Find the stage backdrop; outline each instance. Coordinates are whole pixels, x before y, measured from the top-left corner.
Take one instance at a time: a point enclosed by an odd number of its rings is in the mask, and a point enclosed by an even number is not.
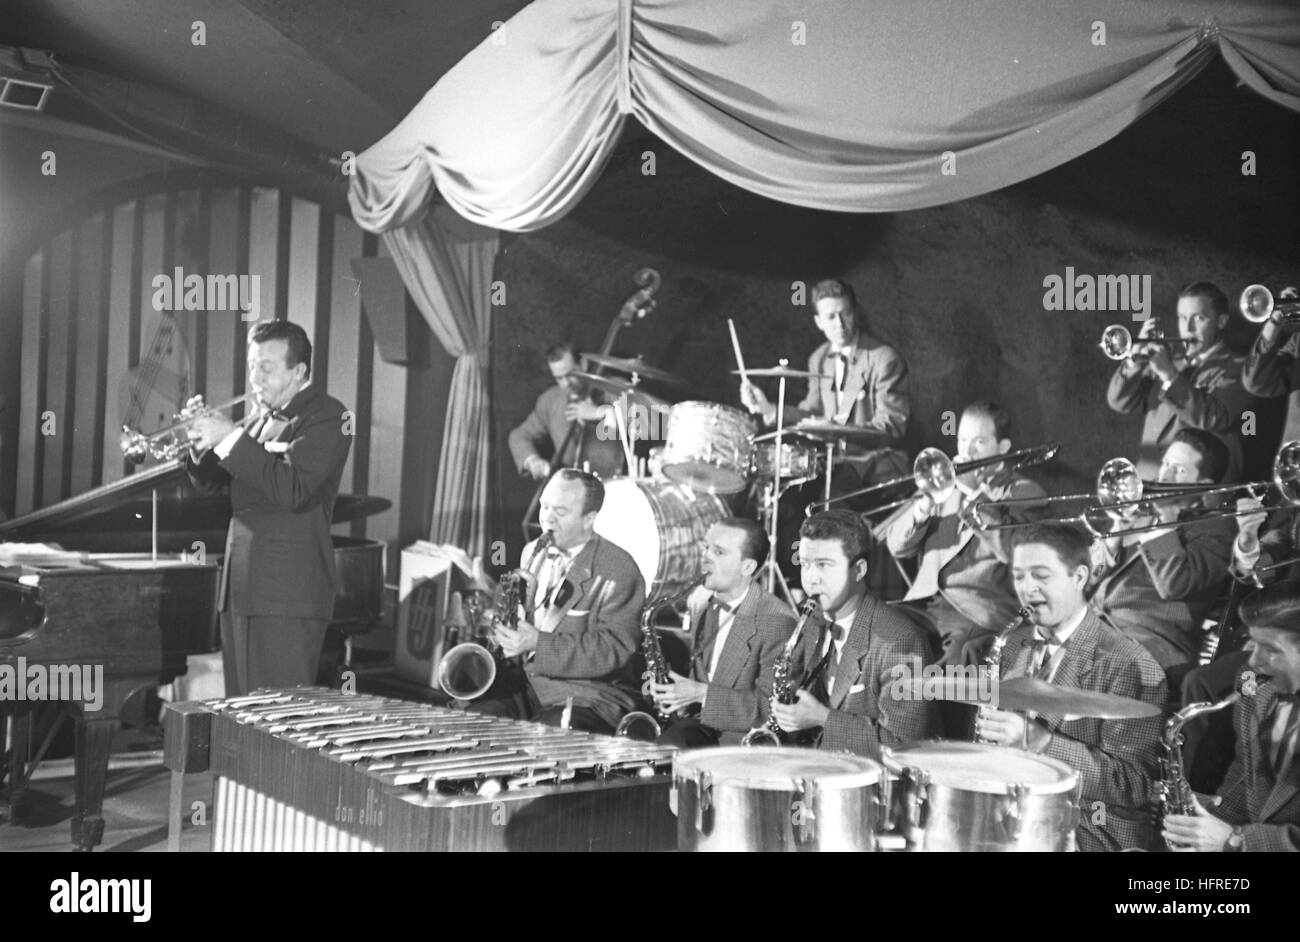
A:
[[[248,325],[235,310],[155,310],[155,275],[241,273],[258,276],[260,317],[283,317],[303,325],[314,347],[313,381],[354,411],[356,434],[340,490],[388,498],[394,507],[367,520],[340,526],[337,531],[390,542],[389,569],[395,579],[399,547],[425,536],[442,423],[430,419],[445,408],[450,362],[414,310],[399,311],[412,341],[407,364],[388,363],[379,353],[351,261],[386,254],[376,237],[363,233],[352,220],[270,187],[203,187],[163,190],[105,205],[88,205],[79,222],[52,235],[25,261],[20,317],[6,318],[5,339],[21,347],[17,436],[9,455],[15,462],[15,492],[0,499],[18,515],[116,480],[134,469],[124,465],[119,445],[122,378],[142,361],[165,318],[170,318],[191,359],[190,375],[180,380],[215,404],[246,392],[245,348]],[[53,417],[52,434],[41,433],[47,417]]]

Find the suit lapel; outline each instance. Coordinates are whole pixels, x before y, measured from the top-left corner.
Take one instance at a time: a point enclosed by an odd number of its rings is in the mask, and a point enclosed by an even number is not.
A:
[[[539,629],[547,632],[554,631],[577,602],[586,596],[593,577],[591,567],[596,555],[596,545],[601,538],[594,535],[572,563],[558,591],[564,600],[562,605],[549,607],[540,619]]]
[[[832,709],[839,709],[847,698],[854,683],[862,675],[863,661],[868,653],[870,638],[870,628],[873,621],[877,603],[874,597],[867,593],[863,598],[844,646],[834,675],[834,682],[828,706]]]

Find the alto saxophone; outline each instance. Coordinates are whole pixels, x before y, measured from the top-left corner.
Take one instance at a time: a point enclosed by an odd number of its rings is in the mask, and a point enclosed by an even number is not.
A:
[[[801,683],[792,677],[793,656],[808,622],[815,616],[820,615],[820,602],[814,597],[809,597],[800,608],[800,620],[778,656],[773,668],[772,702],[790,705],[796,702]],[[773,716],[769,715],[765,724],[756,727],[745,734],[741,741],[741,746],[750,746],[763,742],[773,745],[783,745],[783,732]]]
[[[659,613],[664,609],[675,605],[704,583],[706,576],[700,575],[678,593],[651,603],[643,609],[640,622],[643,655],[646,662],[646,670],[642,673],[643,680],[642,693],[647,699],[651,699],[650,684],[665,684],[669,682],[669,663],[665,655],[655,626]],[[633,711],[625,715],[615,728],[614,736],[630,737],[632,728],[641,723],[655,739],[662,731],[664,725],[672,719],[671,715],[656,706],[654,715],[643,711]]]
[[[984,661],[984,666],[996,676],[1000,676],[1000,661],[1001,653],[1010,634],[1032,616],[1032,608],[1026,605],[1018,609],[1014,617],[996,637]],[[983,718],[989,708],[981,704],[977,709],[976,728],[978,728],[978,720]],[[975,738],[976,742],[986,743],[990,741],[976,734]]]
[[[1185,724],[1194,718],[1218,711],[1235,703],[1242,695],[1235,689],[1231,694],[1217,703],[1201,702],[1191,704],[1176,712],[1166,721],[1163,734],[1163,743],[1166,754],[1160,761],[1161,780],[1157,788],[1162,816],[1171,814],[1188,815],[1195,813],[1193,793],[1185,773],[1182,750],[1184,740],[1182,729]]]

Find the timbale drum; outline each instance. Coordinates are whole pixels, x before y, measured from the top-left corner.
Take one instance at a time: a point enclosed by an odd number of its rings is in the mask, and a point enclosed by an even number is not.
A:
[[[802,483],[818,477],[822,472],[824,463],[822,454],[816,449],[803,442],[787,440],[781,446],[779,468],[781,481],[788,485]],[[751,474],[761,480],[774,478],[777,468],[777,451],[775,441],[760,442],[754,446],[751,462]]]
[[[622,478],[606,482],[604,503],[595,521],[595,531],[624,549],[634,557],[646,583],[647,599],[673,596],[699,575],[704,536],[712,525],[728,516],[730,511],[720,498],[707,494],[694,494],[673,482]]]
[[[908,851],[1074,851],[1078,821],[1079,775],[1064,762],[1016,749],[988,744],[935,741],[882,748],[882,764],[898,779],[891,788],[893,829],[906,839]]]
[[[883,793],[884,771],[879,764],[863,757],[798,748],[764,747],[727,747],[679,753],[674,760],[672,806],[677,818],[679,851],[876,851],[877,835],[885,823],[887,801]]]
[[[711,494],[734,494],[744,489],[748,482],[755,425],[753,419],[740,409],[712,402],[689,401],[675,404],[670,411],[663,455],[663,473],[669,478],[696,491]]]

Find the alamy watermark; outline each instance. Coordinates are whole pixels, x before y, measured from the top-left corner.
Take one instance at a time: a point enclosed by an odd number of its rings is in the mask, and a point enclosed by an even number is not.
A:
[[[1104,275],[1076,274],[1074,267],[1066,267],[1064,275],[1050,274],[1043,279],[1044,294],[1043,305],[1046,311],[1083,311],[1132,312],[1134,321],[1149,319],[1151,312],[1151,275]]]
[[[173,275],[157,274],[150,282],[154,291],[151,300],[154,311],[240,311],[242,320],[253,322],[260,318],[260,275],[211,274],[206,276],[191,273],[187,275],[181,267],[175,267]]]
[[[924,664],[917,655],[909,663],[905,661],[895,665],[890,670],[891,680],[888,686],[888,695],[896,701],[942,701],[951,700],[997,707],[999,694],[999,673],[988,665]]]
[[[104,668],[102,664],[28,664],[25,656],[19,656],[14,664],[0,664],[0,702],[42,701],[65,701],[80,702],[87,711],[98,711],[103,707],[104,687]]]

